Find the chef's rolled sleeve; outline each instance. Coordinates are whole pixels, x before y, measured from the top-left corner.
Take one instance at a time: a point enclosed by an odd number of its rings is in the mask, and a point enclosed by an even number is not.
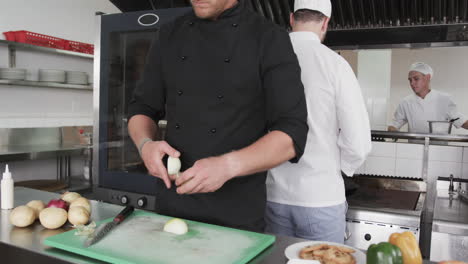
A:
[[[405,112],[403,108],[403,103],[404,102],[400,103],[394,113],[394,117],[391,123],[391,125],[398,129],[399,129],[403,126],[408,122]]]
[[[303,85],[301,81],[301,70],[296,56],[293,50],[291,42],[286,31],[276,28],[264,34],[263,42],[263,48],[261,70],[263,85],[266,96],[266,109],[268,121],[268,129],[271,131],[277,130],[285,133],[290,136],[293,141],[296,154],[290,161],[294,163],[298,162],[304,152],[307,136],[308,129],[307,120],[307,110]]]
[[[141,79],[134,92],[128,108],[128,120],[135,115],[144,115],[149,117],[155,121],[156,123],[165,116],[165,90],[164,81],[162,76],[161,49],[161,44],[157,34],[156,35],[152,42]]]

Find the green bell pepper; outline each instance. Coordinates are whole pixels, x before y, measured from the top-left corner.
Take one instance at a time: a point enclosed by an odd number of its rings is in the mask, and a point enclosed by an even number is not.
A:
[[[398,247],[387,242],[382,242],[378,244],[371,244],[367,251],[367,264],[403,264],[403,260],[401,251]]]

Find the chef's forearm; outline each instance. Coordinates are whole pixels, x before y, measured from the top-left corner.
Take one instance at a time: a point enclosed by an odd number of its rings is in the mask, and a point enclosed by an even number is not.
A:
[[[128,124],[128,128],[129,134],[136,146],[139,147],[139,145],[145,138],[149,138],[154,140],[157,136],[158,131],[158,127],[152,119],[147,116],[143,115],[136,115],[131,117]]]
[[[468,119],[462,126],[464,129],[468,129]]]
[[[240,150],[228,153],[222,156],[225,160],[227,165],[227,169],[232,177],[244,176],[263,171],[265,171],[293,158],[296,155],[293,141],[291,137],[285,133],[280,131],[272,131],[255,142],[251,145]]]

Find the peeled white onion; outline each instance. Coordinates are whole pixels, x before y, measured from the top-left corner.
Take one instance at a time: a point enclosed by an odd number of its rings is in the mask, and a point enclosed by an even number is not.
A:
[[[177,218],[174,218],[165,223],[163,230],[166,232],[173,233],[173,234],[182,235],[188,232],[188,227],[185,221],[181,219]]]
[[[181,168],[181,162],[179,158],[177,158],[169,156],[168,158],[167,165],[168,174],[171,175],[178,175],[179,172]]]

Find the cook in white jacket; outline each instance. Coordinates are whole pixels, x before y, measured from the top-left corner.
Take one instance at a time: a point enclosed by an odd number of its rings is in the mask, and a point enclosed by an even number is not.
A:
[[[457,119],[453,123],[455,127],[468,129],[468,120],[457,109],[457,107],[450,95],[430,88],[430,82],[434,74],[433,70],[427,63],[417,62],[410,66],[408,77],[409,83],[414,93],[404,98],[398,106],[394,114],[394,118],[392,123],[388,128],[389,131],[397,131],[408,122],[408,131],[418,133],[429,133],[429,125],[428,121],[448,121]]]
[[[345,219],[347,208],[344,185],[341,171],[350,176],[363,163],[371,148],[370,126],[366,109],[358,82],[349,64],[340,56],[322,44],[331,14],[331,4],[329,0],[296,0],[291,20],[293,31],[290,36],[302,70],[302,81],[304,85],[307,105],[309,130],[304,155],[297,164],[285,163],[269,171],[267,179],[267,205],[266,214],[267,232],[313,240],[327,241],[344,243]]]

